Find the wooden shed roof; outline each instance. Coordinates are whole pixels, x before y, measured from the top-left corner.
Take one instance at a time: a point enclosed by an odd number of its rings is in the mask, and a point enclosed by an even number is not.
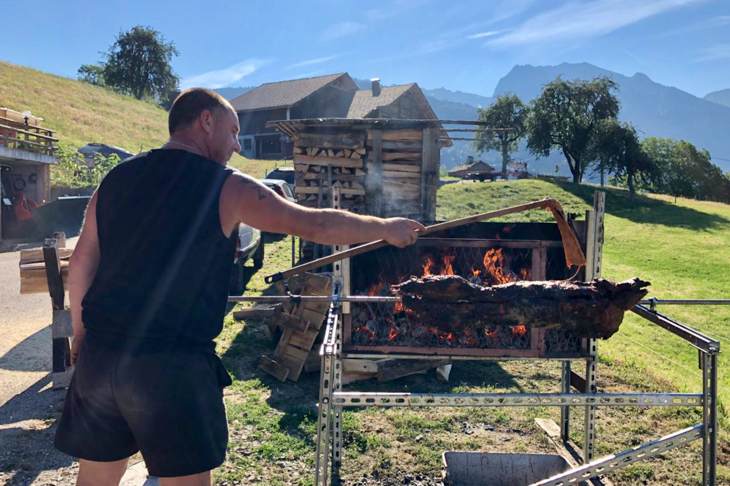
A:
[[[322,88],[343,77],[352,84],[353,91],[357,88],[354,82],[347,73],[341,73],[322,76],[263,84],[233,99],[231,103],[236,111],[245,111],[291,107]]]
[[[491,165],[485,162],[481,161],[476,161],[471,163],[467,163],[456,166],[448,171],[449,174],[454,173],[465,171],[470,172],[493,172],[496,170]]]
[[[441,133],[441,142],[443,147],[448,147],[453,145],[453,143],[442,126],[443,121],[436,119],[404,119],[382,118],[314,118],[312,119],[304,119],[271,121],[267,122],[266,127],[276,129],[293,138],[300,132],[310,127],[327,128],[341,128],[356,127],[363,129],[398,130],[409,129],[439,128]]]

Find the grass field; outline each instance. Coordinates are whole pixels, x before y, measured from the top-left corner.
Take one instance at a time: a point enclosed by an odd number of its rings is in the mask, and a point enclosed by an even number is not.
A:
[[[78,148],[92,142],[118,146],[135,153],[158,147],[168,139],[167,112],[152,104],[117,94],[107,89],[70,79],[0,61],[0,107],[5,107],[18,111],[30,110],[33,114],[44,119],[43,126],[55,131],[60,143]],[[236,153],[230,163],[234,166],[257,177],[263,177],[264,170],[276,163],[267,161],[249,161]]]
[[[467,409],[358,409],[344,412],[345,457],[342,474],[345,484],[434,484],[440,470],[440,454],[447,450],[480,450],[506,452],[553,452],[543,433],[533,424],[536,417],[558,418],[559,412],[553,408]],[[227,395],[231,441],[228,462],[215,473],[218,484],[312,484],[318,374],[303,375],[298,383],[281,383],[255,368],[260,355],[273,352],[275,344],[266,340],[261,322],[235,322],[228,317],[218,349],[235,380]],[[608,189],[603,276],[615,280],[638,276],[653,283],[650,295],[660,298],[721,298],[728,287],[730,228],[730,206],[658,197],[640,198],[637,204],[629,207],[625,191]],[[598,389],[611,392],[700,391],[696,351],[657,327],[629,314],[617,336],[599,344]],[[359,382],[345,387],[350,390],[461,392],[557,391],[560,365],[550,362],[533,363],[507,362],[499,363],[456,363],[448,384],[437,383],[433,374],[410,377],[383,386],[373,382]],[[438,219],[449,219],[547,197],[556,197],[568,212],[581,214],[591,207],[594,187],[541,181],[511,181],[507,182],[450,184],[439,189]],[[618,452],[702,421],[699,409],[631,409],[599,409],[597,421],[597,452],[599,456]],[[701,485],[699,443],[691,447],[670,452],[658,459],[636,464],[610,476],[616,485]],[[729,337],[730,313],[727,308],[676,308],[661,309],[666,313],[702,330]],[[250,279],[248,294],[271,293],[261,277],[290,266],[290,238],[268,244],[265,267]],[[719,484],[730,484],[726,440],[721,440]],[[533,211],[504,219],[528,221],[551,221],[549,212]],[[574,409],[573,440],[582,444],[582,410]],[[729,400],[725,357],[721,355],[722,400]]]

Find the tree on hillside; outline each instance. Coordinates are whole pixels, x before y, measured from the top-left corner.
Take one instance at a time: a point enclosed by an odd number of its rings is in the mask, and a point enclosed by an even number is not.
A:
[[[506,174],[510,160],[510,152],[518,151],[518,143],[526,135],[526,123],[529,111],[528,107],[522,102],[518,96],[507,93],[498,97],[494,103],[487,108],[478,110],[479,116],[478,120],[487,123],[483,128],[490,129],[504,128],[511,129],[511,131],[490,132],[477,132],[473,145],[475,150],[479,152],[486,152],[490,150],[497,150],[501,152],[502,158],[502,173]]]
[[[105,86],[106,84],[104,80],[104,66],[100,65],[84,64],[78,69],[77,74],[77,78],[81,81],[94,85],[99,86]]]
[[[709,154],[705,151],[698,151],[694,145],[684,141],[668,138],[660,138],[650,137],[641,142],[643,150],[654,162],[657,168],[656,176],[652,178],[650,189],[655,192],[667,194],[677,197],[700,198],[701,181],[703,177],[701,158],[707,158],[709,163]]]
[[[603,121],[600,127],[600,134],[598,138],[597,153],[601,164],[609,173],[613,173],[618,179],[625,180],[630,192],[630,202],[634,201],[636,192],[635,183],[638,179],[646,185],[655,174],[656,167],[651,158],[643,151],[634,127],[626,123],[620,123],[614,119]]]
[[[119,92],[133,96],[137,99],[142,99],[150,97],[160,100],[165,100],[169,97],[170,93],[178,88],[179,77],[174,73],[170,64],[173,56],[178,56],[179,52],[172,42],[166,43],[162,35],[150,27],[136,26],[129,31],[121,32],[114,43],[106,54],[106,62],[103,68],[103,77],[106,84]]]
[[[575,183],[580,183],[586,169],[597,157],[597,145],[600,137],[600,122],[617,117],[619,110],[619,102],[612,92],[617,89],[617,84],[609,78],[603,77],[587,81],[582,80],[564,81],[559,76],[556,80],[546,85],[540,96],[531,102],[530,113],[527,121],[528,149],[535,155],[545,157],[549,155],[551,150],[558,149],[562,151],[570,169]]]

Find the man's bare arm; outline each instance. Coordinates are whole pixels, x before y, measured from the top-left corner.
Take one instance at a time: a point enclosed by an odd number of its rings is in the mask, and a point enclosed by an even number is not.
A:
[[[93,280],[98,266],[100,255],[96,216],[97,193],[95,192],[90,201],[87,208],[81,233],[70,259],[68,283],[74,337],[71,356],[71,364],[75,364],[82,340],[86,332],[82,320],[82,312],[81,303]]]
[[[264,231],[275,233],[296,235],[310,241],[328,245],[341,244],[352,244],[382,239],[400,247],[413,243],[417,238],[416,230],[426,230],[420,223],[403,218],[393,218],[385,219],[328,209],[312,209],[291,203],[251,177],[238,173],[229,177],[223,189],[222,203],[225,211],[230,211],[236,221],[240,221]]]

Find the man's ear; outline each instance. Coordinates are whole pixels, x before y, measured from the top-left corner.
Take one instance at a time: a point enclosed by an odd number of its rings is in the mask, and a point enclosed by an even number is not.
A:
[[[213,133],[215,120],[214,115],[208,110],[203,110],[199,118],[199,121],[203,130],[207,135],[211,135]]]

